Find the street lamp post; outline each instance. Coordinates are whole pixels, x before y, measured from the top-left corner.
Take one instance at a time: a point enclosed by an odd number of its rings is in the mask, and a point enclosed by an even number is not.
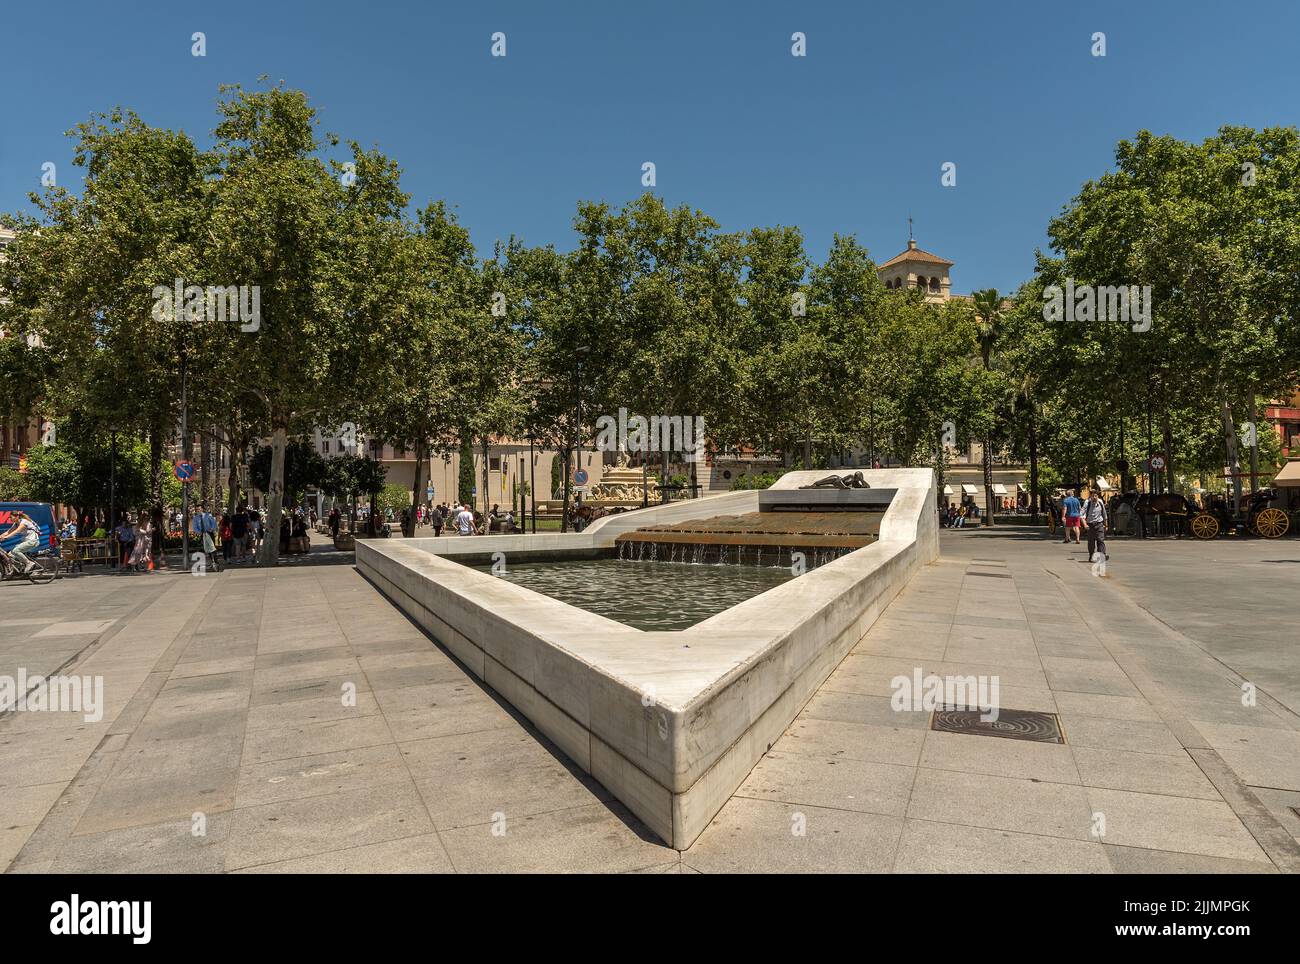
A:
[[[582,417],[581,394],[581,366],[582,360],[589,352],[589,346],[584,345],[575,349],[575,471],[581,470],[581,427]],[[580,498],[575,486],[575,507]]]
[[[529,474],[529,486],[531,510],[532,529],[534,535],[537,531],[536,498],[535,473],[535,460],[534,451],[535,439],[534,435],[530,432],[529,437],[529,463],[530,467]]]

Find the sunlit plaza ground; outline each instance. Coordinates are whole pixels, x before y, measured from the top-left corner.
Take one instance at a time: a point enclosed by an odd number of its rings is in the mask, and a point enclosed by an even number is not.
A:
[[[697,840],[684,853],[671,849],[396,608],[341,555],[324,546],[300,564],[208,574],[80,575],[44,587],[6,583],[0,674],[62,673],[104,677],[103,719],[88,723],[77,713],[19,712],[0,717],[0,864],[11,873],[75,871],[230,872],[482,871],[1268,872],[1300,870],[1300,659],[1293,615],[1300,541],[1113,540],[1107,579],[1095,577],[1081,550],[1029,529],[943,532],[941,559],[921,569],[824,683]],[[920,667],[927,673],[997,675],[1003,707],[1056,713],[1065,742],[1047,743],[936,731],[928,715],[891,709],[891,679]]]

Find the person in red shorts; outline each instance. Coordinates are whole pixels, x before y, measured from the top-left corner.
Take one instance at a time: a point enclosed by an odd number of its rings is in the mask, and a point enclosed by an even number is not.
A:
[[[1081,544],[1081,503],[1077,496],[1072,491],[1062,502],[1062,518],[1064,529],[1063,543],[1068,543],[1072,541],[1076,544]]]

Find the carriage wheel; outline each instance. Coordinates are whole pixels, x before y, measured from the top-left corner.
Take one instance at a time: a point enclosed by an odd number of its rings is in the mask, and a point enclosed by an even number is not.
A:
[[[1220,531],[1220,524],[1218,519],[1213,515],[1204,512],[1198,514],[1191,519],[1191,532],[1197,539],[1208,540],[1217,537]]]
[[[1277,508],[1266,508],[1255,515],[1254,524],[1255,531],[1262,537],[1272,539],[1279,538],[1287,532],[1291,521],[1285,511]]]

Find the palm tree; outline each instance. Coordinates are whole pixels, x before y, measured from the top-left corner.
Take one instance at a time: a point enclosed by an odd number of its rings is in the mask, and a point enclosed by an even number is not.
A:
[[[974,292],[972,296],[976,318],[977,336],[985,372],[991,371],[992,352],[999,338],[1003,311],[1003,299],[995,287]],[[987,514],[984,524],[993,527],[995,516],[992,473],[991,433],[986,433],[983,443],[982,462]]]

